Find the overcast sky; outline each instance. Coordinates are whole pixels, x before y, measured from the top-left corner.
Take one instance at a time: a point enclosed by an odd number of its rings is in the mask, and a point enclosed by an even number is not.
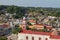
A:
[[[22,6],[26,6],[27,7],[29,6],[32,7],[30,6],[35,7],[60,7],[60,0],[0,0],[0,5],[11,5]]]

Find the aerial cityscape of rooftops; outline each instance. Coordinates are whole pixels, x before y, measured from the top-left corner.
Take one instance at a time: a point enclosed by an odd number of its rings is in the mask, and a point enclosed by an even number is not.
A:
[[[50,8],[36,7],[23,7],[13,6],[15,5],[9,6],[1,5],[0,8],[0,40],[60,40],[60,8]]]

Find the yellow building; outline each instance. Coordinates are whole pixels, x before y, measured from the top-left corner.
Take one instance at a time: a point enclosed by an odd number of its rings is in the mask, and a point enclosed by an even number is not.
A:
[[[31,26],[28,27],[31,28],[35,28],[40,29],[44,29],[44,25],[40,24],[35,24]]]
[[[19,27],[23,29],[25,26],[26,25],[21,25],[23,24],[19,25]]]

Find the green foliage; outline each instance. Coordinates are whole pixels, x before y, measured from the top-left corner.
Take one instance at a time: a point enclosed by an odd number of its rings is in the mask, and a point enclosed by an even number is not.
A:
[[[17,7],[12,5],[12,6],[7,7],[6,11],[8,11],[6,12],[13,14],[11,13],[16,13],[17,9]]]
[[[14,34],[18,34],[18,31],[14,30],[11,32]]]
[[[27,22],[28,25],[33,25],[29,22]]]
[[[30,29],[33,31],[37,31],[37,29],[35,28]]]
[[[58,12],[54,15],[57,17],[60,17],[60,12]]]
[[[18,18],[22,17],[20,18],[22,18],[26,12],[27,13],[32,14],[31,16],[35,17],[37,15],[41,16],[38,14],[43,14],[41,15],[45,14],[44,15],[46,14],[47,15],[60,17],[60,8],[48,8],[36,7],[20,7],[12,5],[13,6],[5,6],[1,5],[0,8],[1,11],[4,9],[6,9],[4,10],[8,12],[6,13],[11,13],[12,14],[16,13],[17,14],[13,17]],[[1,14],[2,12],[0,12]],[[36,15],[35,16],[35,14],[36,14]]]
[[[32,30],[27,26],[26,29],[28,30]]]
[[[37,30],[40,32],[47,32],[47,29],[40,29],[42,30]]]
[[[36,20],[36,24],[38,24],[38,21],[37,23],[38,19],[37,17]]]
[[[7,40],[7,38],[5,37],[0,37],[0,40]]]
[[[21,32],[22,28],[17,27],[13,30],[12,31],[13,34],[18,34],[18,32]]]
[[[60,27],[60,26],[58,27],[59,29]]]
[[[37,30],[40,32],[44,32],[44,30],[40,29],[42,30]]]
[[[15,27],[19,27],[19,24],[16,24]]]
[[[18,15],[13,15],[13,17],[17,19],[20,18]]]

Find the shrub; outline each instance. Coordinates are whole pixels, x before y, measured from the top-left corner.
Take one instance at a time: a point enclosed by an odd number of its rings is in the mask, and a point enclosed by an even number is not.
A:
[[[7,38],[5,37],[0,37],[0,40],[7,40]]]

